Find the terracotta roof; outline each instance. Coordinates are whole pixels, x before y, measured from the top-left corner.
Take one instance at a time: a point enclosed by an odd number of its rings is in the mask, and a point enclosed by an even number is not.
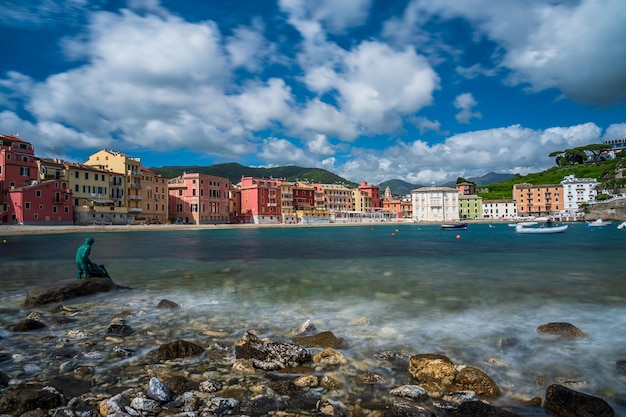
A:
[[[23,140],[18,137],[9,135],[0,134],[0,138],[1,137],[5,139],[17,142],[27,143],[29,143]]]

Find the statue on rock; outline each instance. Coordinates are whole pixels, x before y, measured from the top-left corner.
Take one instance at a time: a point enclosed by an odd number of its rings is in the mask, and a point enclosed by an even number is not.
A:
[[[77,249],[76,256],[76,262],[78,270],[77,279],[93,277],[105,277],[110,278],[109,273],[105,270],[104,265],[98,265],[92,262],[89,257],[94,240],[92,237],[87,237],[82,245]]]

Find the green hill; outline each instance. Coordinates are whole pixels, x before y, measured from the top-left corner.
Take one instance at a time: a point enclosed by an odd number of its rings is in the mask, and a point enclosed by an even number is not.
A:
[[[305,181],[315,183],[338,184],[343,184],[351,188],[358,185],[328,171],[317,168],[306,168],[295,166],[287,166],[270,168],[248,167],[235,163],[226,163],[207,166],[178,166],[154,167],[149,169],[166,178],[173,178],[181,175],[185,172],[198,173],[228,178],[231,183],[238,184],[243,176],[284,179],[288,181]]]

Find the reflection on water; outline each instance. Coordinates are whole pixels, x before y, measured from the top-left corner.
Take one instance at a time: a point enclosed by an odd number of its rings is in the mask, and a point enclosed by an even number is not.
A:
[[[367,360],[373,352],[392,349],[414,353],[445,353],[458,363],[473,364],[495,377],[503,389],[540,397],[546,388],[535,385],[538,378],[556,382],[559,378],[584,381],[585,391],[610,398],[614,393],[626,393],[626,379],[616,371],[615,361],[626,359],[625,307],[626,287],[624,283],[626,232],[611,228],[591,232],[585,226],[575,225],[562,235],[518,235],[504,224],[489,229],[487,225],[473,225],[465,232],[442,231],[436,226],[409,225],[291,228],[227,229],[157,232],[96,233],[91,259],[105,265],[115,281],[134,290],[104,297],[108,301],[97,306],[104,327],[113,313],[123,309],[146,312],[143,318],[135,317],[135,326],[140,327],[140,321],[161,320],[151,312],[161,297],[181,303],[186,319],[162,321],[163,331],[178,338],[198,337],[194,322],[202,319],[201,325],[237,334],[253,327],[262,334],[284,337],[289,329],[310,317],[319,330],[330,330],[348,341],[344,354],[354,359]],[[19,309],[25,289],[75,276],[74,252],[87,235],[10,237],[0,249],[0,275],[3,285],[0,302]],[[582,341],[556,342],[537,336],[536,326],[553,321],[567,321],[584,330],[590,337]],[[497,347],[500,339],[516,337],[523,348],[504,353]],[[27,315],[27,311],[1,311],[3,323],[15,321],[15,314]],[[6,350],[15,337],[5,331],[0,344]]]

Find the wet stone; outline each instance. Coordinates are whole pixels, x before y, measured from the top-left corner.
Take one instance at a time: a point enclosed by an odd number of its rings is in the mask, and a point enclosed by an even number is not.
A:
[[[172,301],[165,299],[161,299],[163,300],[160,300],[157,306],[157,309],[173,309],[181,307],[176,303]]]
[[[146,391],[146,395],[150,398],[157,401],[165,402],[169,401],[172,397],[172,392],[160,381],[156,378],[152,377],[150,380]]]
[[[331,331],[326,331],[309,336],[293,337],[292,340],[294,343],[299,344],[305,346],[325,348],[329,347],[333,348],[337,348],[341,346],[344,340],[336,337]]]
[[[560,336],[564,337],[581,338],[587,336],[584,332],[575,326],[569,323],[563,322],[550,322],[552,323],[543,324],[537,328],[537,332],[541,334]]]
[[[606,417],[611,417],[615,416],[615,412],[606,401],[600,398],[585,394],[568,388],[561,385],[554,384],[549,386],[546,391],[544,407],[559,416],[566,417],[583,416]]]
[[[26,319],[18,323],[13,326],[13,332],[25,332],[29,331],[38,330],[46,327],[46,325],[40,321],[33,319]]]
[[[179,340],[174,342],[162,345],[158,349],[155,356],[157,360],[167,360],[186,357],[198,355],[204,352],[206,350],[203,347],[194,343],[182,340]]]

